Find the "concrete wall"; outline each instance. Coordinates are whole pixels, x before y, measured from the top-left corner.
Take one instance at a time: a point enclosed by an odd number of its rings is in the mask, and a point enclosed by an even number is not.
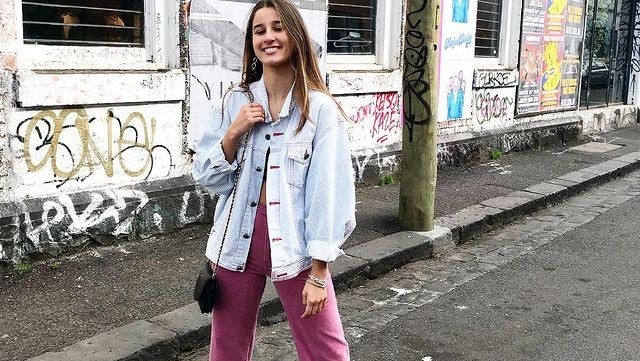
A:
[[[210,219],[213,196],[196,187],[191,180],[189,155],[185,151],[184,112],[186,76],[180,57],[180,12],[186,11],[179,0],[149,2],[145,9],[149,27],[144,48],[23,45],[21,38],[21,0],[0,0],[0,265],[40,257],[48,257],[95,245],[142,238]]]

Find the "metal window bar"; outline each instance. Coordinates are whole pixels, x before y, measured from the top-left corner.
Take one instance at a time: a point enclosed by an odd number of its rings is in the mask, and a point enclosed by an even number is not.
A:
[[[49,2],[27,1],[22,1],[23,15],[23,30],[25,43],[52,45],[121,46],[130,47],[144,47],[144,0],[128,1],[129,7],[119,6],[104,0],[105,6],[88,6],[74,5],[74,0],[58,0],[59,4],[53,4]],[[74,14],[73,22],[66,22],[63,16],[67,11]],[[115,15],[119,24],[110,24],[106,17]],[[96,19],[101,19],[105,23],[96,23]],[[72,39],[69,34],[74,34]]]
[[[358,4],[353,4],[329,1],[328,24],[328,53],[375,54],[375,20],[376,0],[363,0]]]
[[[478,3],[476,30],[476,35],[475,56],[494,57],[498,56],[499,46],[500,24],[502,9],[502,0],[480,0]]]

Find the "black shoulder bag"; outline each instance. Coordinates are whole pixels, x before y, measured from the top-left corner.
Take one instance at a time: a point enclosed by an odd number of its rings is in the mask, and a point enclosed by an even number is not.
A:
[[[198,302],[200,310],[203,314],[212,312],[217,292],[216,274],[221,255],[228,229],[234,204],[238,183],[241,171],[240,166],[244,160],[247,143],[252,130],[251,128],[245,138],[242,154],[236,170],[236,175],[232,192],[229,212],[216,262],[213,266],[213,270],[209,259],[206,260],[196,280],[194,291],[194,299]],[[247,88],[246,92],[251,103],[255,102],[253,95]]]

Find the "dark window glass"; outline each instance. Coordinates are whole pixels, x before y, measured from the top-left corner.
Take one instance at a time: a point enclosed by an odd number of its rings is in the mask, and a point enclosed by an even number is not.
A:
[[[375,28],[376,0],[344,0],[332,1],[330,0],[328,9],[328,53],[334,53],[357,54],[375,54]]]
[[[24,43],[52,45],[92,45],[125,46],[143,46],[143,0],[50,0],[46,1],[22,1],[24,39]]]
[[[500,27],[502,4],[502,0],[479,0],[478,5],[476,31],[475,56],[484,57],[496,57],[499,55]]]

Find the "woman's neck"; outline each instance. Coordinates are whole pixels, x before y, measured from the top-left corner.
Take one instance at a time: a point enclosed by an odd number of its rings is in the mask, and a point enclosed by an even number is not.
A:
[[[289,66],[282,66],[284,67],[272,68],[265,68],[263,74],[263,78],[268,97],[272,101],[284,101],[288,95],[295,80],[295,75],[293,67]]]

